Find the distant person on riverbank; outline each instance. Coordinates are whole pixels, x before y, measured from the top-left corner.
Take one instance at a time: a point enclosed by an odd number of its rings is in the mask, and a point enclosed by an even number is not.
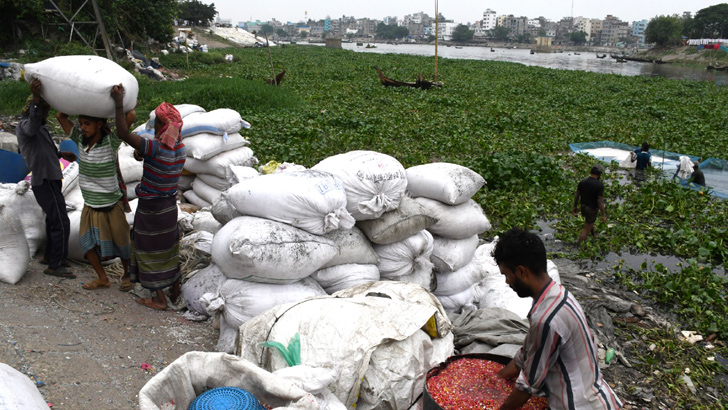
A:
[[[622,409],[622,403],[604,379],[599,365],[598,350],[583,310],[573,294],[550,278],[547,271],[546,247],[536,234],[514,228],[501,235],[492,254],[508,286],[521,298],[533,297],[533,304],[528,315],[529,329],[522,346],[509,363],[497,375],[508,380],[515,379],[515,387],[499,409],[504,410],[520,409],[532,396],[547,397],[550,409],[611,410]]]
[[[690,182],[700,186],[706,186],[704,173],[699,169],[699,162],[697,161],[693,161],[693,172],[690,179]]]
[[[606,224],[606,216],[605,205],[603,196],[604,190],[604,186],[600,179],[603,169],[602,165],[598,164],[593,166],[590,172],[590,176],[579,182],[574,198],[573,209],[574,216],[578,216],[577,211],[580,205],[581,213],[585,220],[585,224],[576,244],[583,242],[590,234],[596,239],[595,223],[599,211],[601,211],[602,217],[602,222]]]

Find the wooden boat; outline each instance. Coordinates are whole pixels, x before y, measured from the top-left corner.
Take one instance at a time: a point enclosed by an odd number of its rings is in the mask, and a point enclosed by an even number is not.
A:
[[[423,76],[420,74],[415,82],[404,82],[391,79],[385,76],[382,72],[378,67],[373,67],[377,72],[379,76],[381,83],[386,87],[405,87],[418,88],[426,90],[436,86],[438,87],[442,87],[442,82],[433,82],[424,80]]]
[[[627,62],[627,59],[621,57],[617,57],[616,60],[617,63],[622,63]]]
[[[376,45],[366,44],[368,45],[364,48],[376,48]]]
[[[286,72],[286,70],[284,70],[277,75],[276,75],[275,79],[266,79],[266,83],[270,85],[278,85],[281,83]]]
[[[356,46],[363,46],[363,42],[358,42],[357,41]]]
[[[464,47],[462,46],[455,46],[456,49],[461,49]]]
[[[532,55],[535,54],[534,50],[530,50],[530,54]]]
[[[608,55],[604,54],[600,56],[598,53],[596,56],[596,58],[600,59],[607,58],[605,57]]]
[[[574,55],[580,55],[580,53],[576,52],[574,52]]]

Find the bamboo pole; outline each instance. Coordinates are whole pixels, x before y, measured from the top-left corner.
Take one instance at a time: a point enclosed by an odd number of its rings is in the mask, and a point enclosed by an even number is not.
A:
[[[270,66],[271,64],[272,76],[272,84],[274,85],[278,85],[277,83],[276,76],[273,64],[269,41],[266,32],[264,32],[267,47],[269,56]]]
[[[438,80],[438,48],[439,26],[439,19],[438,0],[435,0],[435,14],[436,14],[435,18],[436,22],[435,49],[435,72],[434,81],[437,82]]]
[[[114,61],[110,48],[109,42],[107,34],[103,20],[96,0],[91,0],[95,14],[96,19],[101,33],[102,40],[108,59]]]

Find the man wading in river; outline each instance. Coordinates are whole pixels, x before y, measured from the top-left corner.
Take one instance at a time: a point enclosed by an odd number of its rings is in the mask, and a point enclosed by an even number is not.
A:
[[[533,304],[528,315],[529,329],[522,347],[511,362],[497,374],[506,379],[516,378],[515,387],[499,410],[514,410],[520,408],[532,395],[547,397],[550,410],[574,409],[585,410],[616,410],[622,408],[622,403],[603,378],[598,362],[597,347],[588,325],[582,308],[572,294],[551,279],[547,273],[546,251],[542,241],[535,234],[515,228],[503,234],[499,239],[493,252],[493,256],[508,285],[521,297],[533,297]]]
[[[585,224],[576,244],[583,242],[590,233],[596,240],[597,236],[595,229],[595,224],[598,212],[601,211],[602,217],[602,222],[606,224],[606,213],[603,195],[604,191],[604,186],[600,179],[604,167],[598,164],[592,167],[590,177],[584,179],[579,183],[574,197],[573,212],[574,216],[578,216],[577,208],[581,202],[581,213],[585,219]]]

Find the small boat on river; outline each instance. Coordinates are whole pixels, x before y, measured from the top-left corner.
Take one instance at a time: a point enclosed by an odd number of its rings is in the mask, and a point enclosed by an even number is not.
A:
[[[429,89],[435,87],[442,87],[442,82],[433,82],[425,80],[421,74],[420,74],[415,82],[405,82],[392,79],[386,77],[378,67],[373,67],[377,72],[379,76],[381,83],[386,87],[404,87],[419,88],[424,90]]]

